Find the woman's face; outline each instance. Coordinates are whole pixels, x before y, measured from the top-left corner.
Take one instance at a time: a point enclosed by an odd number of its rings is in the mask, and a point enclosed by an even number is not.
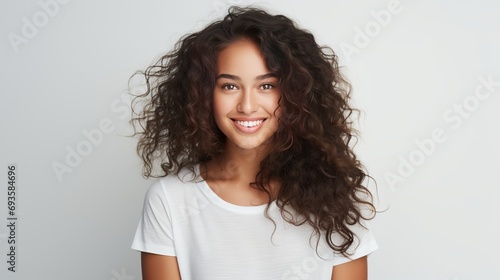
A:
[[[233,42],[220,52],[217,61],[217,78],[213,96],[214,116],[218,127],[227,137],[226,144],[245,150],[250,150],[258,148],[265,144],[277,130],[279,113],[278,105],[281,94],[278,84],[278,78],[268,70],[258,47],[251,41],[244,39]]]

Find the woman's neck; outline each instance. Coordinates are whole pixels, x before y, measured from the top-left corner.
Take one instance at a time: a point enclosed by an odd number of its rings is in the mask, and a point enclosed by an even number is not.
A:
[[[212,190],[225,201],[238,205],[250,206],[253,205],[259,205],[267,203],[269,199],[266,193],[250,185],[256,181],[256,176],[260,169],[260,162],[266,155],[261,151],[235,149],[229,148],[223,153],[201,165],[201,174],[204,179]]]
[[[241,186],[244,185],[249,185],[252,181],[253,183],[260,168],[260,163],[267,153],[261,148],[250,150],[243,150],[238,147],[234,147],[228,144],[224,152],[212,160],[212,168],[207,171],[211,172],[210,177],[220,179],[225,181],[229,180]]]

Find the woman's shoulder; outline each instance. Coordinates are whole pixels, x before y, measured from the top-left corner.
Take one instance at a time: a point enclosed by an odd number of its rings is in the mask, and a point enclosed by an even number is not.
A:
[[[196,187],[196,184],[203,180],[199,175],[198,166],[192,166],[183,168],[177,173],[173,173],[155,180],[150,185],[146,195],[150,197],[153,196],[163,198],[167,196],[178,195],[187,191],[189,191]]]
[[[188,166],[181,169],[176,173],[172,173],[158,179],[152,184],[159,184],[164,185],[169,188],[174,188],[180,186],[187,186],[202,180],[199,175],[199,169],[198,164],[194,166]]]

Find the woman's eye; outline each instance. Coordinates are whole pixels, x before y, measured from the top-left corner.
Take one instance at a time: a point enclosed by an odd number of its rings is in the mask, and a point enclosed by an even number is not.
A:
[[[270,89],[274,88],[274,85],[270,84],[265,84],[260,87],[264,90],[270,90]]]
[[[237,86],[233,84],[223,84],[222,87],[222,89],[227,90],[236,90],[237,88]]]

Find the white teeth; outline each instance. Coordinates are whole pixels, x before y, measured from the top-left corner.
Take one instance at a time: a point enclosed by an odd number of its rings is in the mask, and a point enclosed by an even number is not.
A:
[[[247,127],[254,127],[262,123],[263,121],[264,120],[250,121],[240,121],[236,120],[235,122],[240,125]]]

